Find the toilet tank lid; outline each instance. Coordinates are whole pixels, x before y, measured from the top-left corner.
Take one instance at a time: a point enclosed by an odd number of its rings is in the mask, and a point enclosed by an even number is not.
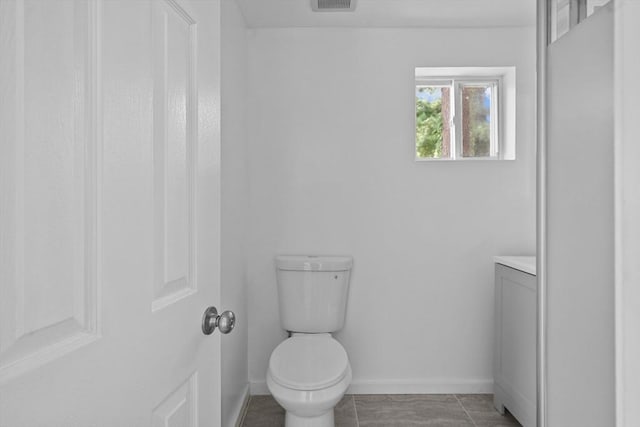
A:
[[[276,265],[279,270],[296,271],[346,271],[351,269],[353,261],[352,256],[321,256],[299,255],[281,255],[276,257]]]

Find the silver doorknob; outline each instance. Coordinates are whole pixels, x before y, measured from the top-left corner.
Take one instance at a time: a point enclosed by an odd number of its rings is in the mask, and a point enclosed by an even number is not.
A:
[[[231,332],[235,325],[235,314],[231,311],[225,311],[219,315],[218,314],[216,307],[212,306],[205,310],[202,321],[202,330],[205,335],[210,335],[217,327],[223,335]]]

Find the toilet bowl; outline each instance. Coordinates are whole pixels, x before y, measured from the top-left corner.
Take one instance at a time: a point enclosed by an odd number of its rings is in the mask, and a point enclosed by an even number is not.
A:
[[[284,341],[274,350],[270,358],[267,376],[267,385],[275,400],[286,410],[285,427],[334,427],[334,407],[343,397],[350,383],[352,375],[346,351],[329,333],[322,334],[293,334],[291,338]]]

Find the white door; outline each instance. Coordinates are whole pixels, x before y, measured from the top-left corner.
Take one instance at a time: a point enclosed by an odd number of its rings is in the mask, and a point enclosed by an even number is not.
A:
[[[207,306],[217,304],[219,297],[219,2],[215,0],[0,0],[0,427],[61,427],[216,426],[220,424],[220,333],[205,337],[201,330],[201,317]]]

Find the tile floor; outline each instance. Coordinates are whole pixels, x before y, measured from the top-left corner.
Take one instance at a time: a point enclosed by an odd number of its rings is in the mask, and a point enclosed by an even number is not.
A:
[[[346,395],[335,409],[335,417],[336,427],[354,427],[377,426],[393,427],[418,426],[445,427],[520,427],[519,423],[509,414],[502,416],[493,408],[492,395]],[[251,396],[241,427],[284,427],[284,411],[271,396]]]

